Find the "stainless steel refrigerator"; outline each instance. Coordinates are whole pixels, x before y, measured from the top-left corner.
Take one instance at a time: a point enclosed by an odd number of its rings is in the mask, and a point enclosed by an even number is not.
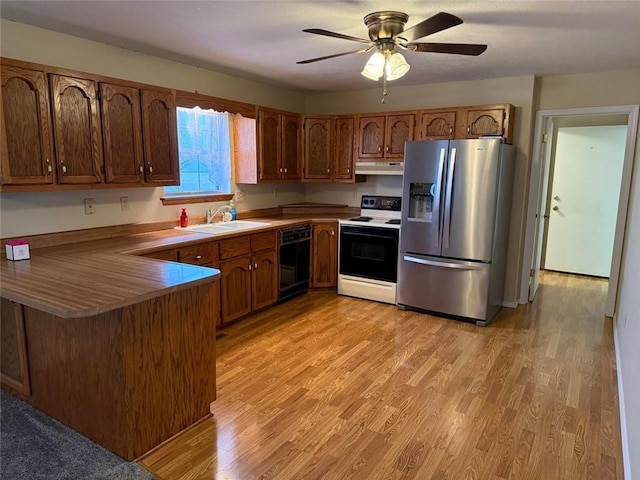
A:
[[[399,307],[416,309],[473,321],[480,325],[487,325],[502,307],[507,256],[510,211],[515,160],[515,148],[505,144],[498,138],[472,140],[416,141],[406,142],[405,153],[397,295]]]

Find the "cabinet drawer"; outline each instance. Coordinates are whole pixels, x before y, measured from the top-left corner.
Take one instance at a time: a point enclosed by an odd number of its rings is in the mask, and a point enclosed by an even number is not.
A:
[[[217,246],[213,243],[208,243],[204,244],[201,244],[184,247],[178,249],[178,262],[196,265],[213,267],[217,262],[217,255],[214,254],[214,248]]]
[[[220,260],[224,260],[244,255],[249,255],[250,251],[250,239],[249,235],[244,235],[246,236],[237,237],[219,241],[219,256]]]
[[[177,249],[170,249],[169,250],[165,250],[149,253],[142,256],[156,259],[172,261],[177,261]]]
[[[276,248],[277,240],[277,232],[275,230],[266,232],[254,234],[251,235],[251,252],[255,253],[260,251],[274,249]]]

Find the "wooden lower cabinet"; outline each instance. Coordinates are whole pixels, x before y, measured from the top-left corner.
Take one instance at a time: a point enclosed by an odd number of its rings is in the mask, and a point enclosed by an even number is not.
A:
[[[271,305],[277,300],[278,292],[278,285],[277,281],[278,275],[278,257],[277,253],[274,249],[273,251],[267,251],[256,254],[251,257],[252,269],[251,281],[252,289],[252,309],[257,310]]]
[[[246,256],[222,262],[220,266],[221,272],[221,303],[222,323],[227,323],[251,313],[252,309],[251,297],[252,289],[250,262],[250,257]]]
[[[312,259],[312,272],[311,285],[314,288],[329,287],[335,287],[337,283],[337,244],[338,226],[337,222],[313,224]]]
[[[23,306],[3,298],[1,300],[1,312],[0,323],[1,327],[0,364],[1,380],[3,385],[8,386],[22,395],[27,397],[31,395],[31,386],[29,372],[23,310]]]
[[[220,241],[221,299],[221,316],[223,324],[231,322],[275,303],[278,296],[278,257],[276,248],[277,242],[277,232],[273,230]]]

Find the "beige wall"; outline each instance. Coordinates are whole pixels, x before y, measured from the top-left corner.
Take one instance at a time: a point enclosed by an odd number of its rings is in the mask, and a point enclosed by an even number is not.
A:
[[[635,139],[634,167],[632,174],[630,195],[619,288],[615,317],[619,378],[622,388],[620,394],[623,404],[623,431],[627,440],[625,456],[626,460],[626,478],[640,478],[640,382],[636,371],[640,361],[640,294],[640,179],[640,136]],[[569,108],[594,107],[617,105],[640,105],[640,69],[631,69],[622,71],[543,77],[541,81],[540,103],[539,108],[546,110]]]

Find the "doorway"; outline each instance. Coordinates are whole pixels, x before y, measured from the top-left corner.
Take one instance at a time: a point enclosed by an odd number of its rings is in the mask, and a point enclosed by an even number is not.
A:
[[[608,278],[610,273],[625,146],[627,117],[622,115],[619,124],[608,124],[611,120],[593,117],[594,122],[607,124],[588,126],[560,126],[554,133],[552,150],[554,151],[549,171],[550,185],[544,217],[546,229],[544,233],[542,268],[561,272]]]
[[[624,125],[626,129],[624,155],[613,237],[613,249],[609,272],[609,286],[605,311],[606,315],[613,316],[617,294],[623,241],[630,188],[635,142],[637,131],[638,106],[615,106],[575,109],[537,111],[531,169],[524,250],[520,294],[520,303],[526,303],[534,298],[538,287],[544,238],[548,210],[547,205],[552,206],[547,200],[550,195],[549,181],[551,177],[551,166],[555,152],[557,132],[559,128],[570,126],[587,126]]]

